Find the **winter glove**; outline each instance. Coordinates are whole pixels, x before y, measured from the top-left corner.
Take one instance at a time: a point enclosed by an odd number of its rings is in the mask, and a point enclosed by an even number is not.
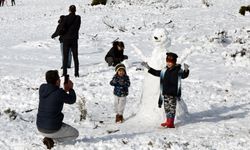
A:
[[[107,56],[106,61],[108,64],[108,66],[112,66],[114,62],[113,63],[113,58],[112,57],[108,57]]]
[[[141,65],[148,69],[150,69],[150,67],[147,62],[142,62]]]
[[[129,58],[128,57],[127,55],[124,55],[124,60]]]
[[[189,67],[190,66],[184,63],[184,70],[187,71],[188,71]]]
[[[53,39],[56,37],[55,34],[52,34],[51,37]]]

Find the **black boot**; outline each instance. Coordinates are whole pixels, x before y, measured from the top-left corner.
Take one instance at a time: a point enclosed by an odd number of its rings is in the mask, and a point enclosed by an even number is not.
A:
[[[123,115],[120,115],[120,121],[121,123],[125,121],[124,120]]]
[[[115,121],[116,123],[119,122],[119,114],[116,115],[116,120]]]
[[[75,77],[79,77],[79,73],[75,73]]]
[[[52,149],[50,148],[54,147],[54,143],[53,139],[46,137],[43,139],[43,143],[46,145],[47,149]]]

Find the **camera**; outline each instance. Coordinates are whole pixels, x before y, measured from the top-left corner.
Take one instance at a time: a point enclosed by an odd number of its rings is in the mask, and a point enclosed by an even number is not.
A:
[[[65,75],[64,78],[64,84],[67,84],[69,80],[69,75]]]

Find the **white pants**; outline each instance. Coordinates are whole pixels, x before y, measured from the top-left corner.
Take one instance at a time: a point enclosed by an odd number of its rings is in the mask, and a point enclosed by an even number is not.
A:
[[[42,135],[46,137],[51,138],[56,141],[59,142],[71,141],[75,139],[79,136],[79,134],[78,130],[67,124],[63,123],[61,128],[56,132],[55,133],[51,133],[47,134],[48,133],[43,133],[41,132]]]
[[[124,109],[125,109],[126,101],[126,97],[121,97],[115,96],[114,106],[115,112],[116,114],[123,115]]]

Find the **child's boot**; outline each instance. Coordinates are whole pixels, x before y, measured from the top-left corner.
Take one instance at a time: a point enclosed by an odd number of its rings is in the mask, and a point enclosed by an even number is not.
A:
[[[116,123],[122,123],[122,115],[119,115],[118,113],[118,119]]]
[[[175,128],[174,123],[174,118],[167,118],[167,128]]]
[[[116,118],[115,122],[118,123],[119,121],[119,114],[116,114]]]
[[[167,127],[167,118],[166,121],[163,123],[161,123],[162,128],[163,127]]]
[[[124,120],[123,115],[120,115],[120,118],[121,124]]]
[[[168,118],[167,117],[166,122],[162,123],[161,126],[169,128],[175,128],[174,123],[174,118]]]
[[[54,143],[53,139],[46,137],[43,139],[43,143],[46,145],[47,149],[52,149],[50,148],[54,147]]]

